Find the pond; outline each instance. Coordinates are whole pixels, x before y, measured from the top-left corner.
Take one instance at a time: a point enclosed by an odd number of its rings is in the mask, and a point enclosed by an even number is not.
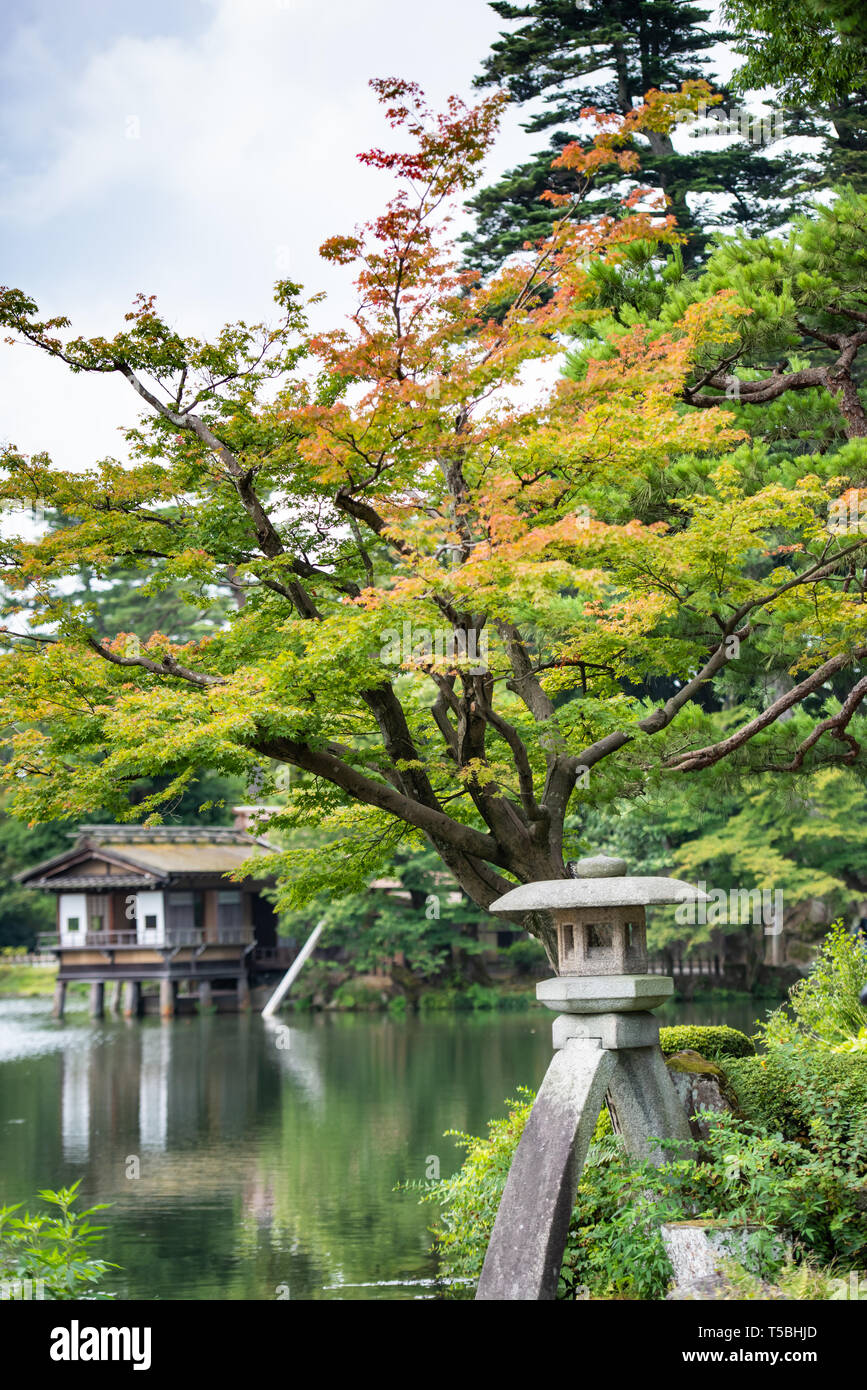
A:
[[[107,1284],[119,1297],[153,1299],[405,1299],[437,1297],[429,1229],[436,1208],[419,1205],[416,1194],[394,1191],[397,1184],[455,1172],[462,1158],[446,1129],[480,1133],[518,1085],[538,1086],[551,1056],[550,1013],[540,1010],[395,1020],[382,1015],[288,1015],[276,1026],[253,1014],[91,1023],[83,1009],[72,1008],[63,1024],[52,1022],[48,1000],[0,1000],[0,1202],[31,1201],[37,1190],[81,1180],[85,1199],[112,1203],[101,1254],[121,1266]],[[768,1006],[758,1001],[668,1006],[660,1013],[664,1022],[724,1022],[749,1029]]]

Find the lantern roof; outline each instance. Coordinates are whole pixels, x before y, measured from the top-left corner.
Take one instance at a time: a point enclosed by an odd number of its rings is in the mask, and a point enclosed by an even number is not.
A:
[[[522,917],[526,912],[575,908],[665,905],[709,900],[708,895],[693,884],[669,877],[627,875],[627,863],[621,859],[598,855],[571,862],[568,866],[572,877],[524,884],[511,890],[493,902],[488,909],[493,914]]]

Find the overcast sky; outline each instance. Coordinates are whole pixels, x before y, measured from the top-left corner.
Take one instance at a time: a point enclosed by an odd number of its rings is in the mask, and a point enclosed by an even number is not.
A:
[[[471,82],[502,23],[483,0],[438,0],[437,5],[412,5],[400,0],[110,0],[7,0],[0,19],[0,280],[29,292],[45,314],[65,313],[80,332],[114,334],[137,291],[157,294],[164,313],[180,330],[205,335],[232,318],[268,317],[272,281],[287,275],[331,296],[330,323],[348,306],[346,273],[320,262],[316,250],[326,236],[346,231],[378,210],[391,184],[357,162],[356,153],[391,136],[367,83],[374,76],[398,75],[420,81],[436,105],[452,91],[472,99]],[[136,403],[125,382],[71,375],[30,348],[0,346],[0,439],[30,453],[46,448],[60,467],[82,467],[105,455],[125,456],[117,427],[136,416]],[[528,113],[510,110],[487,173],[495,177],[541,143],[519,129]]]

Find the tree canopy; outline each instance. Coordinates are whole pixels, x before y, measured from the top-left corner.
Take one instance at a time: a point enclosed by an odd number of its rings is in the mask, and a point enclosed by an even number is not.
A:
[[[3,290],[0,319],[13,339],[63,360],[71,371],[122,375],[146,411],[129,433],[131,466],[107,458],[76,474],[8,447],[0,496],[58,507],[73,523],[42,537],[3,541],[4,582],[21,596],[19,617],[8,619],[0,691],[13,749],[4,771],[18,815],[35,820],[75,817],[99,804],[120,817],[156,815],[205,767],[249,779],[259,767],[292,769],[290,802],[271,825],[322,825],[334,836],[328,856],[286,850],[283,872],[304,871],[304,891],[351,891],[402,845],[429,844],[480,908],[516,882],[564,875],[570,810],[701,777],[795,776],[838,764],[864,771],[864,532],[828,523],[840,495],[859,503],[867,455],[848,370],[867,333],[867,304],[851,222],[866,211],[853,194],[847,216],[818,209],[788,243],[727,250],[742,269],[738,284],[674,285],[651,325],[597,307],[599,265],[622,266],[635,244],[662,246],[677,238],[672,218],[629,204],[617,215],[590,218],[569,198],[539,252],[484,282],[460,266],[447,234],[451,210],[477,178],[504,102],[500,94],[433,114],[414,84],[390,79],[373,84],[404,147],[361,156],[398,186],[380,217],[323,245],[325,258],[356,269],[358,306],[346,325],[311,333],[300,286],[277,283],[278,324],[231,324],[212,343],[183,335],[142,295],[115,337],[75,338],[65,317],[43,318],[26,292]],[[244,598],[218,630],[178,642],[161,633],[100,632],[64,586],[83,561],[98,574],[125,563],[159,564],[159,582],[181,593],[228,584]],[[576,170],[635,169],[634,131],[670,131],[679,111],[698,108],[705,86],[690,82],[668,97],[657,92],[629,115],[600,116],[596,139],[563,152]],[[748,437],[738,414],[805,393],[836,414],[844,440],[790,461]],[[565,335],[580,333],[589,347],[567,376],[558,375]],[[793,340],[827,356],[800,367]],[[135,797],[144,780],[168,774],[157,790]],[[790,359],[769,366],[770,346]],[[527,924],[550,940],[546,921]]]
[[[788,109],[786,125],[792,134],[812,136],[820,141],[821,184],[845,181],[861,192],[867,191],[867,19],[860,0],[772,0],[725,0],[722,11],[734,30],[733,45],[744,61],[731,80],[739,91],[772,86]]]

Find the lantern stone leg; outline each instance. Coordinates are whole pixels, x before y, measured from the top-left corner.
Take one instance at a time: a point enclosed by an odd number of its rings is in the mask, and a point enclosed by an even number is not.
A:
[[[671,1156],[650,1141],[652,1137],[678,1139],[686,1143],[691,1139],[687,1112],[678,1096],[658,1045],[651,1048],[628,1049],[618,1052],[617,1065],[609,1087],[611,1101],[626,1148],[632,1157],[658,1165],[670,1160]]]
[[[570,1040],[551,1062],[517,1148],[502,1197],[476,1296],[480,1300],[554,1300],[580,1174],[604,1098],[616,1065],[613,1054],[594,1041]]]
[[[580,1175],[606,1092],[628,1152],[635,1158],[666,1161],[652,1138],[690,1139],[688,1120],[659,1050],[659,1025],[652,1012],[672,994],[673,980],[647,974],[644,904],[697,900],[707,895],[676,879],[627,877],[623,861],[599,857],[571,865],[572,879],[524,885],[501,897],[490,910],[513,916],[542,909],[552,913],[557,930],[559,975],[536,986],[538,1000],[559,1013],[552,1030],[555,1052],[518,1145],[498,1210],[476,1296],[480,1300],[554,1300]]]

